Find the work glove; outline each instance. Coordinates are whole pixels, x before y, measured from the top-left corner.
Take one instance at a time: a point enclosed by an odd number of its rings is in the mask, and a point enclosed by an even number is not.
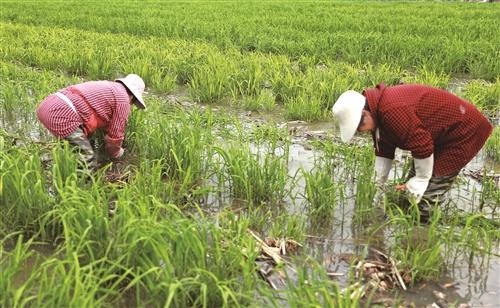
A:
[[[119,158],[123,156],[124,152],[124,148],[121,147],[118,152],[114,158]]]
[[[378,205],[382,200],[384,196],[384,185],[387,180],[392,164],[392,160],[384,157],[376,156],[375,161],[375,179],[376,191],[374,197],[372,201],[374,205]]]
[[[433,171],[434,157],[432,153],[428,158],[422,159],[414,159],[415,171],[415,176],[409,179],[406,184],[406,188],[411,194],[415,196],[417,204],[420,201],[427,188],[429,181],[432,176]]]

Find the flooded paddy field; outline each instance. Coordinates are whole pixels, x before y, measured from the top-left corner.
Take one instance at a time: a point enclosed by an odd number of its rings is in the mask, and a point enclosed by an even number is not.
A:
[[[287,301],[287,287],[304,282],[304,277],[299,277],[297,271],[324,271],[324,279],[336,283],[342,290],[354,285],[359,289],[359,304],[368,303],[385,306],[404,305],[426,306],[436,303],[443,305],[495,306],[499,296],[500,253],[498,237],[498,165],[482,151],[463,171],[450,193],[450,203],[442,208],[442,216],[429,226],[416,224],[408,217],[386,211],[390,201],[378,205],[358,206],[363,200],[357,193],[360,177],[370,175],[371,169],[360,169],[359,162],[348,157],[357,151],[371,164],[371,147],[369,138],[359,137],[352,149],[335,141],[335,126],[330,122],[283,121],[274,114],[233,111],[224,107],[190,105],[179,109],[168,100],[152,97],[159,108],[170,110],[160,117],[180,117],[181,127],[187,128],[200,116],[206,121],[208,116],[216,125],[204,133],[215,137],[214,144],[220,144],[221,149],[231,149],[230,142],[236,142],[237,154],[249,160],[238,173],[252,181],[262,181],[275,188],[256,198],[257,191],[234,192],[237,181],[225,166],[229,160],[238,158],[207,152],[208,144],[196,144],[205,150],[197,158],[203,160],[213,157],[207,168],[215,170],[205,174],[184,192],[173,189],[168,197],[169,181],[164,174],[156,185],[160,185],[153,196],[174,200],[189,219],[205,224],[215,224],[222,228],[227,215],[246,228],[271,241],[292,240],[301,244],[281,257],[286,265],[285,269],[277,269],[274,261],[264,258],[264,262],[275,276],[255,278],[267,282],[274,293],[273,297]],[[429,238],[439,246],[439,259],[430,277],[418,278],[419,264],[405,264],[395,256],[391,257],[407,275],[406,291],[396,284],[379,287],[379,291],[364,289],[370,280],[359,269],[360,265],[372,262],[379,252],[390,257],[401,241],[416,241],[416,246],[410,249],[419,249],[419,241],[424,247]],[[158,175],[154,169],[155,162],[148,166],[137,165],[137,158],[131,155],[121,162],[112,164],[91,187],[98,186],[108,187],[115,195],[131,186],[145,197],[148,189],[135,183],[134,177],[153,178]],[[65,260],[64,237],[42,236],[46,242],[41,246],[27,245],[30,255],[12,277],[13,286],[29,285],[32,275],[43,260]],[[5,133],[2,139],[8,153],[30,146],[27,140],[44,145],[38,150],[43,168],[51,168],[56,152],[42,154],[49,147],[57,147],[50,136],[27,131],[24,136],[14,140],[11,133]],[[334,193],[325,199],[327,210],[315,212],[313,196],[306,189],[311,173],[321,179],[320,171],[329,176],[324,188],[335,187]],[[124,217],[128,207],[137,207],[127,202],[103,202],[109,198],[104,190],[98,193],[103,199],[95,205],[102,219],[113,221]],[[478,230],[477,244],[468,242],[467,219],[474,221],[484,218],[488,223]],[[397,182],[409,157],[406,153],[398,152],[392,179]],[[15,233],[4,239],[4,258],[12,258]],[[256,168],[268,167],[274,173],[281,174],[283,182],[276,184],[281,177],[271,176],[271,180],[252,169],[252,161]],[[484,181],[490,181],[492,200],[485,200],[482,193]],[[48,198],[57,198],[58,193],[48,187]],[[89,189],[88,184],[82,184],[76,177],[72,179],[84,190]],[[136,301],[136,295],[127,293],[127,302]],[[405,227],[398,226],[401,219],[406,223]],[[161,219],[175,223],[168,216]],[[67,148],[58,149],[67,155]],[[460,215],[461,220],[454,220],[456,214]],[[250,182],[247,187],[258,187]],[[268,162],[278,160],[279,165]]]
[[[148,1],[144,6],[130,1],[82,6],[80,2],[5,1],[0,12],[0,96],[0,307],[467,307],[500,307],[500,104],[498,4],[417,2],[335,2],[328,3],[182,2]],[[370,136],[358,134],[350,145],[341,143],[337,124],[329,113],[336,98],[347,89],[361,90],[379,84],[423,83],[443,88],[475,104],[496,127],[480,153],[461,171],[444,204],[435,208],[428,223],[421,222],[417,207],[404,204],[394,185],[404,182],[411,163],[411,153],[397,150],[386,192],[378,199],[374,182],[374,150]],[[114,79],[132,72],[142,76],[146,84],[146,111],[133,108],[127,124],[124,158],[112,161],[104,153],[102,131],[91,138],[101,163],[98,171],[92,173],[68,144],[56,139],[39,123],[34,112],[43,97],[69,85],[89,80]]]

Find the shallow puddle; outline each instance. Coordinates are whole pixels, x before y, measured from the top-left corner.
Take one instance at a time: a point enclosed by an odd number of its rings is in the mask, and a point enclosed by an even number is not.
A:
[[[435,304],[442,306],[464,304],[483,307],[497,307],[500,302],[500,243],[495,243],[491,252],[496,255],[482,255],[478,252],[473,255],[464,252],[455,254],[444,261],[445,267],[439,281],[423,281],[417,283],[406,291],[396,288],[386,292],[377,293],[373,300],[383,305],[392,305],[396,303],[410,304],[419,307]],[[391,230],[380,230],[375,234],[371,233],[369,226],[356,227],[352,220],[354,212],[354,200],[350,199],[337,207],[332,222],[322,227],[315,228],[314,233],[308,235],[302,254],[313,256],[342,287],[347,286],[353,259],[365,257],[370,247],[383,251],[391,237]],[[292,142],[289,153],[289,175],[293,176],[300,168],[310,171],[315,165],[315,159],[322,154],[312,149],[307,145],[307,140],[313,138],[331,138],[335,129],[331,123],[326,122],[310,124],[302,122],[291,122],[287,125],[292,136]],[[478,208],[481,182],[469,175],[481,173],[486,169],[487,173],[498,181],[499,175],[499,166],[485,158],[481,151],[462,171],[460,177],[460,184],[454,184],[449,194],[457,207],[466,211],[473,211]],[[289,211],[297,212],[302,209],[297,205],[304,201],[299,198],[292,202],[288,200]],[[401,164],[406,153],[398,151],[396,155],[396,164]],[[295,190],[300,191],[304,189],[304,178],[299,178]],[[383,224],[383,213],[378,220],[372,221],[372,225]],[[393,169],[392,178],[398,176]],[[372,142],[368,137],[366,142]]]

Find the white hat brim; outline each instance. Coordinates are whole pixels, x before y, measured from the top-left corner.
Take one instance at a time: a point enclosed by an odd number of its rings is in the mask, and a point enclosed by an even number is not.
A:
[[[125,78],[121,78],[116,80],[116,81],[121,82],[132,94],[135,98],[136,100],[135,102],[137,107],[141,109],[145,109],[146,107],[142,96],[141,93],[138,92],[136,88],[128,85],[127,83],[127,79]]]
[[[359,125],[361,119],[362,111],[365,105],[366,98],[361,94],[357,92],[353,91],[345,91],[339,98],[333,107],[332,112],[337,119],[339,123],[340,134],[342,142],[349,142],[353,137]]]

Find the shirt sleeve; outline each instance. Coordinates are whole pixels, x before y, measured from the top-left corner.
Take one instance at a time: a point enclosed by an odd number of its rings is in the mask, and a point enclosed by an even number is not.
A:
[[[421,159],[429,157],[434,151],[434,146],[432,137],[429,131],[425,129],[422,123],[413,110],[409,110],[396,110],[393,112],[389,112],[384,116],[385,127],[392,135],[397,136],[401,143],[402,148],[411,152],[414,158]]]
[[[106,129],[105,144],[105,148],[107,153],[112,157],[116,157],[120,150],[124,139],[126,126],[131,109],[131,105],[129,101],[129,97],[126,95],[121,95],[117,97],[115,109],[113,113],[112,117]]]
[[[375,152],[376,156],[382,157],[393,160],[395,156],[395,151],[396,147],[391,144],[386,140],[382,136],[377,142],[375,137],[374,136]]]

